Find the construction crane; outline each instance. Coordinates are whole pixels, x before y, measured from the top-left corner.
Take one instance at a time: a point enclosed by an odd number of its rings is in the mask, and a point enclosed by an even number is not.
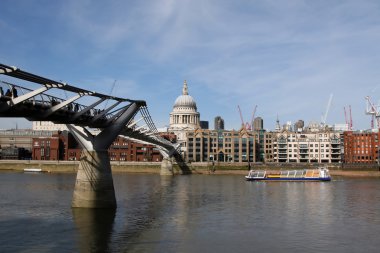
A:
[[[329,110],[330,110],[331,104],[333,98],[333,94],[330,94],[330,95],[326,109],[324,116],[322,117],[321,124],[323,126],[325,126]]]
[[[374,122],[376,118],[377,128],[380,128],[380,114],[378,110],[378,106],[374,105],[374,104],[369,96],[366,96],[365,98],[367,102],[366,105],[366,114],[372,116],[371,119],[371,127],[373,130],[374,126]]]
[[[257,105],[255,105],[252,115],[250,123],[251,123],[251,130],[253,130],[253,123],[255,114],[257,109]]]
[[[242,124],[241,127],[245,129],[245,125],[241,110],[239,105],[238,104],[238,108],[241,120]]]
[[[347,126],[349,131],[352,131],[353,124],[352,121],[353,123],[352,119],[351,106],[350,104],[348,109],[349,111],[349,119],[347,115],[346,107],[344,107],[345,123],[346,121]]]
[[[251,121],[249,122],[245,122],[243,118],[241,109],[239,105],[238,104],[238,108],[240,116],[240,117],[242,124],[242,128],[246,130],[252,130],[253,128],[253,124],[254,116],[257,108],[257,104],[254,108],[252,115]]]

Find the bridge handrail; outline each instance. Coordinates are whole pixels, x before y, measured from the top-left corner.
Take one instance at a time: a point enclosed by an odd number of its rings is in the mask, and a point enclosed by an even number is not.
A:
[[[87,90],[70,85],[64,82],[59,82],[30,73],[24,71],[16,67],[3,64],[0,63],[0,74],[2,74],[21,79],[27,81],[36,83],[44,86],[49,85],[57,85],[61,89],[72,92],[77,93],[87,93],[92,96],[96,97],[109,99],[122,102],[136,102],[145,103],[145,101],[139,100],[134,100],[112,96],[92,91]]]
[[[64,99],[51,95],[43,93],[34,96],[26,100],[25,101],[25,102],[29,101],[36,105],[40,105],[48,107],[51,107],[55,105],[65,101]],[[10,90],[14,87],[15,88],[23,95],[33,91],[32,89],[28,88],[12,83],[6,81],[0,80],[0,84],[3,84],[7,86]],[[64,107],[67,111],[73,111],[71,112],[79,111],[87,107],[87,106],[79,103],[73,102]],[[101,110],[97,108],[92,108],[87,115],[96,116]],[[107,113],[104,117],[109,118],[113,116],[113,114],[111,113]],[[5,95],[2,96],[6,97]]]

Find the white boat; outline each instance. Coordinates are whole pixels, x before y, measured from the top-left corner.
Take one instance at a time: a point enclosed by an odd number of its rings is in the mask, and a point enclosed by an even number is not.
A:
[[[42,172],[42,169],[38,168],[26,168],[25,167],[24,172]]]
[[[248,175],[245,177],[247,181],[331,181],[331,177],[327,168],[319,168],[317,169],[293,170],[285,170],[277,172],[269,172],[261,170],[250,170]]]

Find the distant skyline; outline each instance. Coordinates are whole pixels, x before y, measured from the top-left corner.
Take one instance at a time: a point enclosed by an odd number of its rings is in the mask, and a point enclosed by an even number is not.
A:
[[[333,97],[326,124],[345,123],[343,107],[351,105],[354,129],[370,129],[371,116],[365,115],[365,96],[369,95],[375,103],[380,103],[380,0],[290,1],[256,1],[196,0],[96,1],[82,0],[50,1],[46,0],[22,1],[1,0],[0,12],[0,63],[16,66],[26,71],[56,80],[60,80],[79,87],[109,94],[116,79],[116,85],[112,95],[134,99],[146,100],[152,117],[158,129],[169,124],[169,114],[176,98],[181,94],[183,81],[187,79],[190,95],[195,99],[202,121],[208,121],[213,128],[214,117],[220,116],[224,119],[225,129],[237,129],[242,125],[237,106],[241,107],[245,122],[251,119],[253,108],[257,105],[256,116],[263,117],[265,129],[274,130],[278,115],[281,125],[290,120],[293,124],[302,118],[307,126],[311,121],[320,122],[325,112],[331,93]],[[0,129],[31,127],[32,123],[22,119],[0,119]],[[0,75],[0,80],[6,80],[6,76]]]

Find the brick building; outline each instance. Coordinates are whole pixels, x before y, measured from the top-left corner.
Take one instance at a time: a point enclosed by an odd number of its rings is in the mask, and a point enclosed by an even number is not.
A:
[[[35,160],[79,160],[81,155],[82,149],[73,136],[67,131],[59,132],[50,137],[39,137],[33,138],[32,159]],[[109,156],[111,161],[161,161],[162,157],[159,151],[152,145],[142,144],[131,141],[121,137],[118,137],[112,144],[109,149]]]
[[[33,138],[44,137],[52,137],[53,134],[58,132],[50,131],[36,131],[29,129],[13,129],[9,130],[0,130],[0,158],[10,160],[17,160],[32,159],[32,149],[33,145],[32,140]]]
[[[376,132],[369,132],[367,131],[361,132],[346,131],[344,134],[344,163],[374,163],[379,162],[379,139],[380,133]]]
[[[33,138],[32,143],[33,143],[32,152],[32,159],[35,160],[62,160],[58,158],[60,157],[60,151],[59,149],[60,143],[60,142],[59,138],[56,134],[51,137],[37,137]]]

